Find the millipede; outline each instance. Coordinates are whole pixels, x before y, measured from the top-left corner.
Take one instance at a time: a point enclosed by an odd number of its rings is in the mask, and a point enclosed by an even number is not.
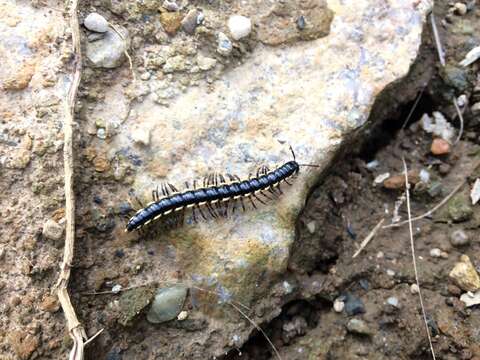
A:
[[[197,188],[197,180],[193,181],[193,189],[186,183],[186,189],[180,192],[171,184],[161,184],[161,197],[158,187],[152,191],[153,201],[140,209],[128,220],[125,231],[130,232],[141,228],[160,218],[173,214],[179,214],[183,220],[186,209],[191,209],[194,222],[197,222],[197,211],[204,220],[209,214],[212,218],[227,217],[229,209],[233,215],[239,202],[241,207],[244,212],[246,200],[256,209],[255,200],[264,205],[269,200],[282,194],[281,184],[284,182],[289,185],[293,185],[287,180],[297,175],[301,166],[319,167],[318,165],[304,164],[297,163],[293,149],[290,147],[294,159],[271,171],[266,165],[258,168],[256,177],[249,176],[249,180],[242,180],[236,175],[226,174],[226,178],[221,174],[210,174],[203,179],[203,187]],[[202,208],[207,209],[205,213]]]

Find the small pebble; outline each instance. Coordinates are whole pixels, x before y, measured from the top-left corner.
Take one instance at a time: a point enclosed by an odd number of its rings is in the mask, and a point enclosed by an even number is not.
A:
[[[454,4],[454,13],[458,15],[462,16],[466,14],[468,9],[467,10],[467,6],[463,3],[458,2]]]
[[[306,226],[310,234],[314,234],[316,229],[316,222],[313,220],[309,222],[306,225]]]
[[[351,318],[347,324],[347,329],[349,332],[361,335],[370,335],[373,333],[372,332],[369,328],[366,322],[360,319],[357,319],[353,318],[352,320]]]
[[[395,271],[391,270],[392,269],[387,269],[386,271],[387,275],[392,277],[395,276]]]
[[[150,139],[151,133],[150,129],[149,129],[145,127],[137,127],[139,128],[134,129],[132,133],[132,138],[135,143],[140,145],[147,146],[150,144]]]
[[[244,16],[238,15],[234,15],[229,18],[228,23],[228,27],[233,39],[238,40],[248,36],[250,33],[252,28],[252,24],[250,19]]]
[[[366,168],[371,171],[377,169],[379,165],[379,161],[378,160],[374,160],[372,161],[371,161],[366,164]]]
[[[105,128],[98,128],[97,131],[97,137],[103,140],[106,139],[106,132]]]
[[[178,314],[177,319],[177,320],[181,321],[185,320],[188,316],[188,312],[186,311],[182,311]]]
[[[181,311],[187,294],[187,289],[183,286],[178,285],[171,287],[158,289],[150,309],[147,314],[147,320],[151,323],[157,324],[177,318]]]
[[[298,17],[296,21],[297,29],[301,31],[305,29],[306,25],[305,17],[302,15],[299,17]]]
[[[120,292],[122,290],[122,286],[119,284],[117,284],[113,286],[111,292],[112,290],[112,293],[116,294]]]
[[[453,279],[457,286],[466,291],[470,291],[474,292],[480,289],[480,277],[472,263],[470,259],[467,255],[462,255],[459,262],[455,264],[454,268],[453,268],[449,274],[450,278]]]
[[[410,287],[410,292],[413,294],[418,294],[419,292],[419,288],[417,284],[412,284]]]
[[[451,166],[449,164],[443,163],[439,166],[439,171],[441,175],[446,175],[450,172],[451,168]]]
[[[347,314],[351,316],[363,313],[365,313],[365,308],[363,303],[362,300],[350,294],[348,294],[345,303],[345,310]]]
[[[184,18],[181,23],[182,27],[182,28],[186,33],[191,35],[194,34],[197,27],[201,22],[198,21],[199,15],[202,14],[195,9],[190,9]]]
[[[146,81],[150,79],[151,75],[149,72],[145,72],[141,74],[140,77],[141,80]]]
[[[441,257],[442,253],[442,251],[438,248],[434,248],[430,250],[430,256],[436,258],[437,258]]]
[[[333,306],[334,311],[338,313],[341,313],[343,310],[345,306],[345,304],[341,299],[337,298],[338,299],[335,299]]]
[[[217,39],[218,43],[217,48],[217,52],[224,56],[226,56],[230,55],[233,49],[233,47],[232,43],[228,37],[228,36],[221,32],[219,32],[218,35]]]
[[[450,236],[450,241],[453,246],[462,246],[467,245],[470,241],[469,237],[468,236],[462,229],[458,229],[454,231],[453,231]]]
[[[176,3],[175,1],[165,0],[162,5],[163,8],[169,11],[175,12],[180,10],[180,7]]]
[[[450,145],[446,140],[439,138],[435,138],[432,143],[431,148],[431,153],[434,155],[444,155],[449,153],[450,151]]]
[[[392,306],[396,308],[398,308],[399,307],[399,303],[398,298],[394,297],[389,297],[387,300],[387,304]]]
[[[420,180],[425,183],[428,183],[430,180],[430,174],[427,169],[422,169],[419,173]]]
[[[390,177],[390,173],[389,172],[378,175],[374,180],[374,184],[380,184],[384,182],[384,181]]]
[[[60,240],[63,236],[64,227],[59,224],[50,218],[44,225],[43,228],[42,233],[45,238],[53,240]]]
[[[85,18],[84,23],[84,25],[87,29],[95,32],[102,33],[107,32],[108,28],[108,23],[106,19],[104,17],[97,13],[91,13]]]

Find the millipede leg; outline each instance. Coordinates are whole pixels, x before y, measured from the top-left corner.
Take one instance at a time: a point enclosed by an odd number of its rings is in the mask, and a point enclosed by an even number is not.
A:
[[[287,179],[284,179],[285,182],[290,186],[292,186],[291,182],[290,184]]]
[[[239,198],[242,208],[242,210],[245,211],[246,209],[244,204],[243,199],[242,197]]]
[[[215,212],[215,211],[211,205],[212,204],[206,203],[206,207],[208,210],[211,216],[215,219],[218,217],[216,213]]]
[[[168,185],[173,192],[176,193],[178,192],[178,189],[173,185],[169,183],[168,184]]]
[[[253,200],[253,197],[251,196],[247,197],[249,198],[254,209],[257,209],[257,207]]]
[[[162,194],[165,196],[169,196],[170,194],[169,190],[165,184],[166,183],[162,183],[161,186]]]
[[[266,205],[266,202],[265,202],[258,197],[257,195],[253,194],[252,193],[252,197],[253,197],[261,203],[261,204]]]
[[[261,191],[260,192],[261,196],[262,195],[269,200],[273,200],[271,197],[264,193],[264,190],[263,190]]]
[[[283,193],[282,189],[281,191],[281,186],[279,185],[281,185],[280,181],[277,185],[277,188],[280,194],[282,195]]]
[[[236,199],[233,199],[232,203],[232,207],[231,214],[233,215],[235,213],[237,201]]]
[[[158,186],[158,184],[154,190],[152,190],[152,197],[153,201],[158,201],[159,199]]]
[[[194,223],[197,223],[198,222],[196,216],[196,211],[195,213],[196,207],[195,205],[192,209],[192,216]]]
[[[228,173],[225,175],[228,177],[229,181],[230,181],[232,182],[236,180],[234,176]]]
[[[189,189],[189,182],[187,181],[185,181],[184,185],[185,183],[185,189]]]
[[[195,207],[198,209],[200,214],[205,221],[207,218],[202,210],[200,206],[196,205]]]

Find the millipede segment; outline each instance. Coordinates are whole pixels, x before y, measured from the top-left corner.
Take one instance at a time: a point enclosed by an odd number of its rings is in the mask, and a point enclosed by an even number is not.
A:
[[[255,200],[265,205],[265,200],[271,200],[283,193],[280,187],[282,181],[291,184],[286,180],[299,172],[299,164],[294,160],[286,163],[275,170],[271,171],[265,166],[260,167],[257,171],[256,177],[249,176],[249,180],[242,180],[235,175],[227,174],[228,182],[222,174],[210,174],[203,179],[203,187],[197,189],[197,182],[193,181],[193,190],[186,184],[187,189],[180,193],[172,184],[164,184],[152,191],[153,202],[140,209],[129,219],[125,231],[129,232],[140,228],[159,218],[170,214],[181,213],[183,218],[184,211],[191,208],[193,220],[197,222],[197,211],[203,219],[208,219],[202,208],[206,208],[209,215],[213,218],[224,217],[228,215],[228,211],[231,205],[231,214],[235,212],[237,203],[241,203],[242,211],[246,209],[244,200],[248,200],[256,209]]]

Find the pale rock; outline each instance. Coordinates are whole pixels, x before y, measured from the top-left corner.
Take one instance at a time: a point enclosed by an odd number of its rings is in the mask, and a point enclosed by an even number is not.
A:
[[[148,244],[169,244],[175,251],[171,261],[163,261],[157,252],[147,260],[155,263],[144,275],[161,280],[180,269],[195,286],[214,289],[219,300],[239,299],[252,309],[252,313],[263,312],[262,319],[274,318],[274,309],[260,308],[257,298],[269,302],[273,291],[280,294],[277,310],[287,296],[283,287],[273,287],[271,274],[282,274],[291,266],[302,267],[319,260],[315,250],[305,255],[305,249],[295,236],[295,225],[308,195],[339,149],[362,133],[358,131],[366,126],[373,105],[385,88],[402,81],[417,57],[424,28],[425,12],[412,0],[387,2],[374,0],[367,2],[337,2],[329,35],[309,41],[300,41],[291,46],[266,46],[260,44],[249,51],[248,56],[242,56],[242,47],[238,49],[239,57],[224,59],[228,71],[219,72],[210,82],[202,81],[181,91],[175,88],[177,74],[150,80],[152,86],[164,80],[168,85],[165,89],[152,88],[150,96],[130,102],[130,108],[137,113],[121,123],[118,133],[101,143],[108,149],[109,158],[119,153],[130,170],[128,187],[123,182],[108,192],[106,202],[119,203],[124,200],[128,188],[134,188],[141,200],[151,201],[152,186],[160,181],[170,182],[181,190],[185,181],[201,180],[205,175],[213,172],[230,173],[247,179],[263,163],[272,169],[292,159],[289,144],[293,147],[298,162],[316,164],[319,168],[302,168],[291,186],[282,187],[283,195],[265,205],[257,204],[256,210],[246,203],[247,211],[239,211],[225,219],[216,219],[195,224],[187,211],[185,225],[174,230],[151,235]],[[222,336],[215,340],[216,349],[220,349],[224,338],[231,339],[234,331],[247,340],[251,326],[237,327],[229,316],[219,310],[214,323],[207,323],[206,333],[222,327]],[[138,127],[151,129],[149,147],[136,146],[131,134]],[[116,89],[110,85],[102,88],[105,97],[101,106],[111,105],[113,111],[121,104],[120,95],[109,96]],[[212,38],[210,46],[218,47],[218,40],[226,40],[220,46],[219,54],[232,54],[233,44],[224,33],[219,39]],[[176,95],[167,98],[168,107],[156,103],[153,95],[159,90],[166,91],[172,88]],[[105,193],[105,188],[92,182],[92,193]],[[307,28],[301,32],[296,29],[295,17],[291,17],[295,32],[304,33],[313,21],[307,17]],[[152,342],[159,333],[145,333],[145,341]],[[178,338],[187,358],[194,350],[185,350],[183,340]],[[195,55],[188,55],[188,60],[195,65]],[[124,77],[129,77],[128,69],[125,65]],[[140,158],[140,166],[131,164]],[[133,232],[132,237],[143,236]],[[188,37],[185,33],[176,37]]]
[[[233,39],[238,40],[248,36],[250,33],[252,28],[252,24],[250,19],[244,16],[238,15],[234,15],[229,18],[228,23],[228,27]]]
[[[89,30],[99,33],[104,33],[108,31],[109,26],[107,20],[101,15],[97,13],[91,13],[85,18],[84,22],[84,26]]]
[[[217,52],[224,56],[226,56],[230,55],[233,49],[233,46],[231,41],[228,37],[228,36],[221,32],[219,32],[217,36]]]
[[[204,56],[200,54],[197,57],[197,64],[200,69],[204,71],[206,71],[211,69],[216,66],[217,61],[216,59]]]
[[[480,278],[475,268],[467,255],[462,255],[459,262],[454,266],[449,275],[455,282],[460,288],[466,291],[477,291],[480,287]]]
[[[86,56],[95,67],[112,68],[118,67],[123,61],[125,57],[125,52],[128,47],[128,30],[119,27],[119,32],[123,35],[121,36],[111,28],[107,30],[103,38],[93,42],[86,42]]]
[[[63,236],[64,227],[59,224],[55,221],[51,219],[50,219],[45,222],[45,223],[43,227],[42,234],[43,234],[45,238],[53,240],[60,240]]]
[[[460,300],[465,303],[466,306],[469,307],[473,306],[478,305],[480,304],[480,291],[478,291],[474,293],[470,292],[465,293],[460,296]]]

